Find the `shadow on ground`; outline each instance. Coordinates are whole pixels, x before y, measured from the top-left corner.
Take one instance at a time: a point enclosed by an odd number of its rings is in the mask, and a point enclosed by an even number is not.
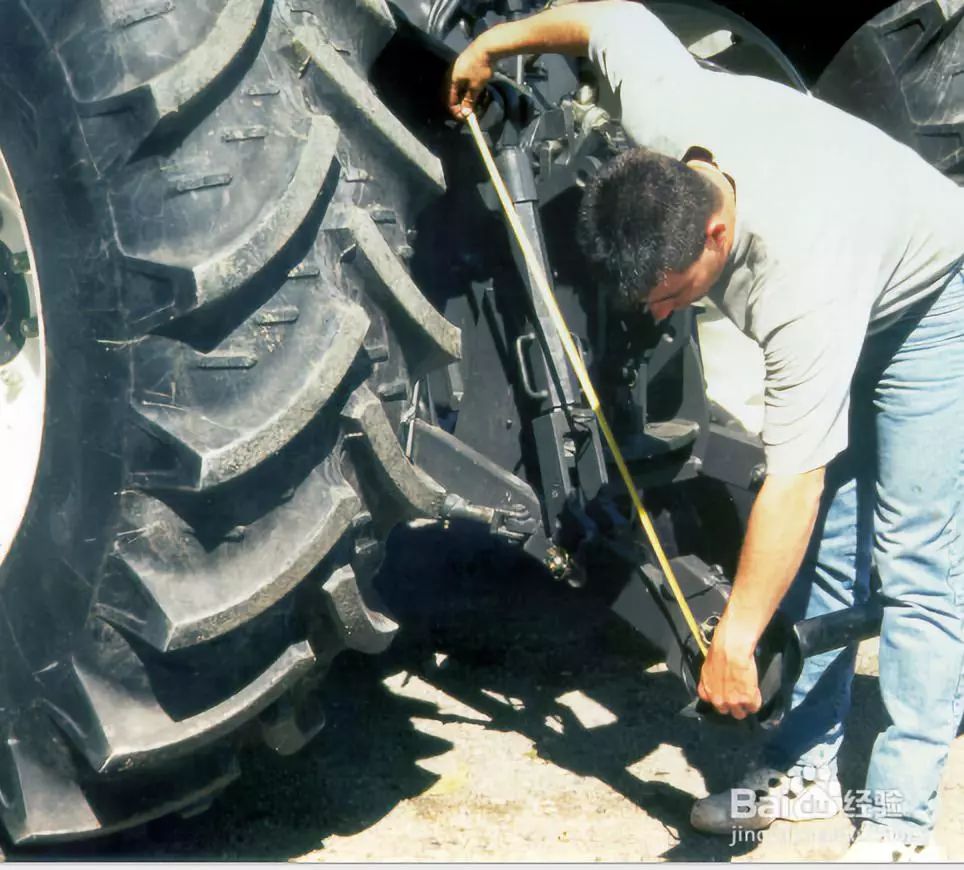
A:
[[[747,731],[700,725],[677,714],[688,699],[682,686],[669,673],[646,670],[655,661],[651,650],[581,593],[556,584],[519,562],[517,555],[470,536],[455,547],[435,529],[399,530],[390,543],[394,572],[381,578],[380,593],[406,628],[389,653],[376,659],[350,654],[337,660],[324,686],[328,725],[314,742],[298,756],[282,758],[253,747],[242,755],[243,777],[229,788],[208,812],[192,818],[162,820],[121,838],[66,847],[39,857],[112,860],[153,859],[284,860],[320,848],[328,836],[354,834],[374,824],[403,800],[422,794],[438,779],[417,762],[448,751],[452,744],[415,729],[413,718],[453,721],[433,704],[398,696],[382,685],[385,676],[407,670],[490,719],[485,728],[523,733],[544,760],[581,775],[597,778],[663,824],[677,842],[660,857],[671,860],[729,860],[753,848],[693,832],[687,822],[693,795],[658,777],[644,782],[627,769],[662,745],[678,746],[712,791],[727,786],[751,759],[753,738]],[[884,719],[874,679],[857,677],[848,744],[840,765],[844,789],[860,787],[872,742]],[[577,689],[615,714],[612,724],[586,730],[558,697]],[[449,654],[442,666],[436,666],[436,651]],[[30,859],[32,853],[19,851],[9,857]],[[492,696],[517,698],[511,706]],[[562,733],[546,725],[553,718]],[[394,858],[387,843],[385,861]]]

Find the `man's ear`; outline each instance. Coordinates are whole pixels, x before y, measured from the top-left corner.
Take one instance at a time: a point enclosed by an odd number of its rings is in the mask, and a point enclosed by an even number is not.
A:
[[[725,243],[727,228],[726,222],[719,215],[715,215],[710,218],[707,226],[706,235],[706,246],[716,250],[722,250]]]

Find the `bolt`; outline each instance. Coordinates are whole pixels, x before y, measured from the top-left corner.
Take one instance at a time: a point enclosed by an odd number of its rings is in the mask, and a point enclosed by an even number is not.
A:
[[[596,92],[592,85],[585,83],[580,85],[575,94],[575,102],[582,104],[586,104],[594,102],[596,97]]]
[[[568,568],[568,559],[565,553],[555,547],[551,547],[547,554],[546,565],[554,579],[559,580],[565,576]]]
[[[12,271],[16,274],[27,274],[30,270],[30,256],[25,250],[24,252],[16,252],[12,254],[12,261],[11,265]]]
[[[513,420],[511,419],[506,419],[505,422],[505,428],[510,429],[512,428],[513,424]]]
[[[762,485],[766,476],[766,467],[764,463],[757,464],[751,469],[749,477],[751,486],[756,487]]]
[[[391,209],[376,205],[370,208],[369,212],[373,221],[380,224],[395,224],[397,221],[397,216],[395,211]]]
[[[593,130],[597,130],[606,126],[610,121],[610,116],[605,110],[594,105],[589,108],[583,121],[583,127]]]
[[[356,532],[362,531],[372,523],[372,516],[370,512],[366,511],[361,511],[353,517],[352,516],[351,525]]]
[[[26,338],[36,338],[39,334],[39,326],[37,318],[28,318],[21,321],[20,328],[21,334]]]
[[[0,368],[0,382],[7,388],[8,394],[7,399],[13,401],[19,394],[23,385],[23,378],[20,372],[10,369]]]
[[[704,640],[710,640],[720,620],[720,614],[712,614],[703,621],[700,625],[700,629]]]
[[[549,567],[555,579],[558,579],[564,571],[564,562],[559,558],[553,558],[550,562]]]

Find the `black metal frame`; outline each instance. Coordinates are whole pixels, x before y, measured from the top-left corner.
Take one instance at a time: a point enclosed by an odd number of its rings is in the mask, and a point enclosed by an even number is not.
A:
[[[461,327],[470,350],[467,366],[455,364],[432,383],[435,400],[456,419],[455,433],[476,454],[490,458],[506,472],[525,479],[542,500],[540,546],[526,548],[547,557],[558,538],[567,512],[579,516],[611,477],[612,463],[546,311],[514,244],[507,244],[517,271],[515,282],[504,273],[474,283],[466,299],[449,298],[445,313]],[[555,289],[605,405],[639,489],[710,475],[735,485],[749,486],[761,479],[762,450],[740,431],[711,423],[693,311],[678,312],[658,329],[647,316],[632,322],[614,316],[598,298],[587,299],[587,287],[559,286]],[[577,192],[584,179],[623,144],[618,127],[603,122],[581,128],[572,95],[580,86],[579,63],[548,55],[529,67],[511,60],[494,84],[492,104],[483,117],[499,167],[528,236],[551,282],[558,273],[558,258],[550,255],[543,226],[545,212]],[[449,60],[485,25],[535,12],[543,4],[534,0],[393,0],[394,9],[431,50]],[[493,474],[488,494],[476,479],[472,496],[493,507],[504,503],[504,480]],[[418,461],[461,492],[449,465],[419,449]],[[501,210],[488,184],[479,185],[480,199],[495,221],[501,222]],[[513,458],[504,448],[504,427],[524,443]],[[478,331],[488,331],[494,342],[476,360]],[[472,420],[470,437],[464,438],[460,417]],[[561,207],[562,221],[573,221],[573,210]],[[486,416],[504,421],[503,425],[483,425]],[[498,371],[506,380],[500,384],[490,383]]]
[[[471,171],[479,156],[467,147],[450,175],[474,180],[474,188],[446,206],[445,222],[458,212],[462,237],[436,246],[476,248],[465,252],[460,267],[471,274],[466,293],[451,293],[441,300],[446,316],[462,328],[464,358],[429,380],[438,425],[413,423],[410,457],[460,500],[451,502],[446,516],[476,519],[524,548],[558,577],[604,601],[660,649],[675,671],[691,686],[695,680],[693,646],[659,571],[641,569],[653,561],[629,520],[628,498],[613,481],[613,462],[521,256],[503,228],[502,211],[487,181]],[[609,123],[587,94],[579,63],[548,55],[532,66],[510,61],[494,83],[491,102],[482,119],[500,170],[529,239],[538,254],[592,375],[639,491],[695,479],[710,469],[731,484],[749,481],[763,454],[751,439],[711,423],[693,311],[678,312],[659,327],[645,314],[630,321],[609,310],[576,252],[571,235],[581,184],[626,143],[617,125]],[[464,22],[476,19],[479,27],[535,11],[541,4],[525,0],[449,3],[396,0],[396,13],[409,22],[410,34],[448,62],[475,34]],[[711,623],[725,604],[725,577],[691,555],[677,566],[698,621]],[[446,271],[436,265],[427,279]]]

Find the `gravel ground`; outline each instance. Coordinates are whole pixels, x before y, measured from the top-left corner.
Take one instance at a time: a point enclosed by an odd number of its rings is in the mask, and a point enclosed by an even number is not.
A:
[[[738,843],[694,833],[686,824],[691,801],[723,786],[747,764],[753,737],[742,731],[703,726],[676,715],[687,699],[680,685],[634,636],[576,592],[524,577],[493,558],[440,555],[431,536],[422,541],[421,555],[392,579],[394,611],[405,610],[409,627],[387,655],[374,659],[347,654],[338,660],[325,686],[329,724],[313,744],[296,757],[282,758],[251,748],[242,759],[245,773],[208,812],[190,819],[165,820],[120,840],[63,849],[57,857],[166,860],[221,859],[322,861],[437,860],[516,861],[763,860],[828,859],[844,851],[850,831],[848,819],[773,826],[759,843]],[[875,645],[863,645],[842,771],[843,788],[859,788],[872,742],[884,716],[877,690]],[[947,774],[939,833],[951,857],[964,860],[964,742],[957,740]]]

